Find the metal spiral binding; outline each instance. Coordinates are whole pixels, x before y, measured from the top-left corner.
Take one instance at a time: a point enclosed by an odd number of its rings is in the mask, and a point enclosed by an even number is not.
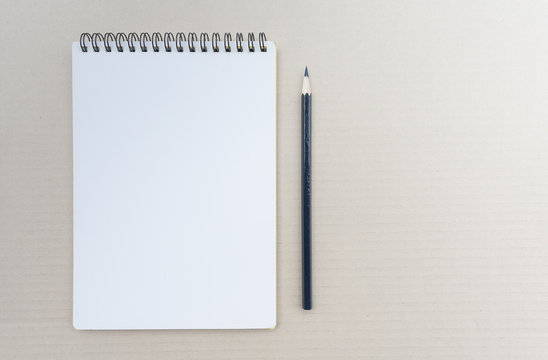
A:
[[[242,44],[243,38],[243,34],[241,33],[237,33],[236,36],[236,47],[238,52],[242,52],[243,50]]]
[[[186,36],[183,34],[185,33],[177,33],[176,38],[176,47],[178,52],[182,52],[183,50],[183,45],[182,45],[185,40],[186,42]]]
[[[170,42],[174,40],[173,34],[171,33],[166,33],[164,39],[164,47],[166,52],[171,52],[171,47],[169,44]]]
[[[198,40],[197,39],[197,37],[196,33],[192,32],[188,34],[188,41],[187,41],[190,52],[195,52],[194,41]],[[203,52],[203,49],[202,50]]]
[[[123,52],[122,40],[123,41],[128,42],[128,38],[125,33],[117,33],[115,36],[115,41],[118,53],[119,52]]]
[[[155,52],[159,52],[158,42],[158,38],[161,42],[162,41],[162,37],[160,33],[156,32],[152,34],[152,43],[153,51]],[[167,49],[166,50],[167,52]]]
[[[110,44],[109,39],[114,40],[115,38],[114,34],[109,32],[104,34],[104,43],[105,49],[107,52],[111,52],[111,48]]]
[[[102,34],[98,33],[94,33],[91,38],[92,39],[91,43],[94,51],[97,52],[99,51],[99,48],[97,44],[97,40],[99,39],[99,40],[104,42],[104,39]]]
[[[206,33],[201,33],[200,38],[200,47],[202,51],[203,52],[207,52],[206,40],[207,41],[209,41],[209,35]]]
[[[134,39],[136,41],[138,40],[138,36],[137,34],[132,32],[128,34],[128,45],[130,52],[135,52],[135,47],[133,43]]]
[[[254,34],[252,33],[248,33],[248,48],[250,52],[254,52],[255,51],[255,47],[254,47],[253,43],[255,40]]]
[[[232,37],[230,33],[226,33],[225,32],[223,41],[224,43],[225,51],[227,52],[231,52],[231,48],[230,43],[232,41]]]
[[[219,52],[222,48],[226,52],[231,52],[232,35],[229,33],[225,33],[223,39],[223,47],[219,47],[219,43],[221,38],[219,33],[212,33],[211,40],[208,33],[201,33],[199,38],[195,32],[188,33],[188,36],[181,32],[177,33],[174,37],[173,33],[167,32],[163,35],[158,32],[152,33],[152,37],[147,31],[139,34],[132,32],[128,34],[108,32],[104,34],[98,33],[82,33],[80,37],[80,45],[82,52],[88,52],[88,46],[91,45],[93,52],[100,52],[101,50],[98,43],[103,42],[105,52],[111,52],[114,50],[110,43],[114,42],[116,51],[124,52],[124,42],[131,53],[136,51],[135,43],[138,42],[141,52],[148,52],[147,42],[151,44],[153,52],[159,52],[161,44],[167,53],[172,51],[172,43],[175,42],[175,48],[177,52],[183,52],[184,48],[183,44],[187,41],[187,47],[190,52],[197,52],[194,43],[199,41],[199,48],[201,52],[208,52],[208,44],[213,52]],[[236,33],[235,42],[237,52],[244,52],[244,37],[242,33]],[[266,39],[265,32],[260,32],[258,39],[258,47],[261,52],[267,52]],[[247,40],[247,50],[250,52],[255,52],[255,37],[254,33],[248,33]]]
[[[212,47],[214,52],[219,52],[218,41],[220,40],[220,36],[219,33],[213,33],[212,36]]]
[[[147,52],[148,49],[146,45],[147,40],[149,43],[151,40],[149,33],[145,32],[139,36],[139,41],[142,53],[143,52]]]

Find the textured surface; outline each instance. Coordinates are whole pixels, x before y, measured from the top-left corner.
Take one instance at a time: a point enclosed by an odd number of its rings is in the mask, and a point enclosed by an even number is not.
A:
[[[548,355],[548,132],[548,8],[542,2],[328,1],[293,2],[127,1],[16,1],[0,3],[0,283],[0,348],[4,359],[367,359],[545,359]],[[77,332],[71,327],[72,232],[71,43],[84,31],[156,31],[263,31],[278,44],[278,328],[273,331],[169,331]],[[308,64],[314,89],[313,198],[314,311],[306,312],[300,309],[300,91],[304,66]]]

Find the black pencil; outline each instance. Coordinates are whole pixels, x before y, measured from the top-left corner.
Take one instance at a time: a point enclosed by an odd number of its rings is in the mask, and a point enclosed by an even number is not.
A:
[[[311,92],[308,71],[306,67],[304,76],[301,100],[302,138],[302,306],[304,310],[312,310],[312,290],[311,267]]]

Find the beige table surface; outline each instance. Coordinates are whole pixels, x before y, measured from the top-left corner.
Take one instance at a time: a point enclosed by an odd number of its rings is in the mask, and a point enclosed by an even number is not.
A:
[[[501,1],[223,1],[1,1],[0,12],[0,359],[501,359],[546,359],[548,355],[548,11],[547,2]],[[77,331],[72,328],[72,183],[71,44],[83,31],[265,32],[278,46],[278,327],[271,331]],[[300,310],[300,88],[304,66],[309,65],[314,95],[313,224],[315,309],[309,313]]]

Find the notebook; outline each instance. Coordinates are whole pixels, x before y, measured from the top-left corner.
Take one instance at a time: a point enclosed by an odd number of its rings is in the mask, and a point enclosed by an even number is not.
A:
[[[276,327],[276,46],[263,35],[221,34],[138,34],[85,34],[72,47],[73,103],[74,262],[73,293],[73,321],[75,329],[247,329]]]

